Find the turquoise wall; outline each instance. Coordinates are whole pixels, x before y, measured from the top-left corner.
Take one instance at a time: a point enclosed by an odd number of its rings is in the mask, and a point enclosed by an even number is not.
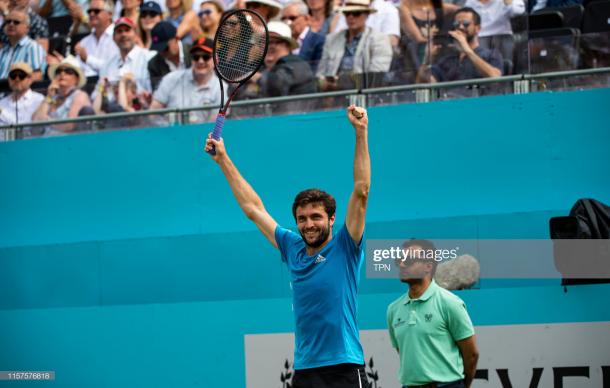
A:
[[[241,213],[217,167],[200,148],[210,125],[99,133],[0,144],[0,370],[56,370],[60,387],[177,386],[244,387],[243,334],[248,333],[287,332],[293,329],[287,274],[276,253]],[[373,181],[367,221],[367,238],[548,238],[548,217],[565,214],[578,197],[593,197],[610,204],[609,110],[610,88],[577,92],[547,93],[373,108],[369,109]],[[228,121],[224,137],[233,160],[262,197],[268,210],[282,225],[295,226],[289,209],[296,191],[317,185],[334,194],[338,202],[338,220],[343,219],[351,187],[354,135],[342,112],[334,111],[304,115]],[[610,320],[610,312],[599,308],[610,296],[609,286],[574,287],[566,294],[556,285],[535,287],[542,307],[524,315],[521,301],[533,292],[529,287],[497,288],[499,283],[481,282],[481,289],[459,293],[470,305],[474,322],[478,325]],[[404,289],[394,281],[361,279],[360,322],[362,329],[384,329],[384,307]]]

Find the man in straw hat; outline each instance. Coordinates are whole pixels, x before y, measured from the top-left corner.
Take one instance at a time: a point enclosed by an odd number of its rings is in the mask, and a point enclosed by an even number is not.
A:
[[[379,32],[389,35],[393,47],[397,46],[399,42],[401,34],[400,25],[400,17],[398,9],[391,1],[385,0],[372,0],[370,7],[377,11],[369,16],[365,25]],[[339,31],[347,28],[346,20],[343,14],[338,20],[333,32]]]
[[[329,90],[337,89],[339,76],[374,72],[381,73],[388,71],[392,60],[392,48],[389,36],[366,26],[367,17],[376,10],[370,7],[370,0],[347,0],[345,6],[341,8],[341,12],[345,15],[348,28],[328,35],[325,44],[317,74],[320,79],[322,90]]]
[[[300,57],[292,54],[292,50],[298,47],[298,43],[293,39],[290,28],[287,24],[277,21],[272,21],[268,23],[269,39],[269,45],[265,61],[266,70],[262,74],[260,82],[262,95],[266,97],[312,93],[316,92],[316,82],[312,71],[308,63]]]
[[[10,66],[8,81],[12,93],[0,100],[0,125],[10,124],[25,123],[31,122],[32,115],[44,98],[42,94],[32,91],[30,87],[33,81],[32,76],[33,71],[30,65],[23,62],[17,62]],[[4,131],[0,131],[0,141],[3,140]]]

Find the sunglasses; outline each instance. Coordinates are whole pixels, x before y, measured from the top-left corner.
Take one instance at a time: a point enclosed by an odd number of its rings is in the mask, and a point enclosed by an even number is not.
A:
[[[194,54],[190,56],[194,62],[198,62],[201,58],[202,59],[206,62],[207,62],[213,57],[209,54]]]
[[[21,24],[22,22],[22,21],[11,19],[6,19],[5,21],[5,25],[14,25],[16,26]]]
[[[88,14],[92,14],[97,15],[101,12],[102,12],[102,9],[98,9],[90,8],[92,9],[88,9],[87,12]]]
[[[57,75],[64,73],[68,75],[77,75],[76,71],[72,69],[68,68],[58,68],[55,73]]]
[[[157,16],[160,14],[152,11],[144,11],[140,13],[140,17],[144,18],[148,18],[148,17],[152,18]]]
[[[199,12],[199,16],[203,16],[203,15],[207,16],[211,15],[212,11],[211,9],[204,9],[206,10],[202,10]]]
[[[350,16],[354,17],[358,17],[362,15],[365,12],[361,11],[347,11],[349,12],[344,12],[345,17],[349,17]]]
[[[458,28],[461,26],[465,27],[463,28],[467,28],[473,23],[470,21],[455,21],[453,22],[453,26],[454,28]]]
[[[285,16],[280,19],[285,22],[288,21],[293,22],[301,16],[302,15],[299,15],[295,16]]]
[[[22,80],[28,77],[28,76],[25,72],[21,71],[14,71],[9,73],[9,78],[12,80],[16,80],[17,78],[20,80]]]

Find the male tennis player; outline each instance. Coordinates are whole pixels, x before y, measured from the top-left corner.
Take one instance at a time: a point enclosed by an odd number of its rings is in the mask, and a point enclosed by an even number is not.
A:
[[[397,260],[401,281],[409,285],[408,292],[389,305],[387,312],[387,319],[392,345],[399,351],[400,365],[398,373],[399,380],[404,388],[469,388],[475,375],[478,355],[474,329],[464,303],[459,297],[437,285],[433,278],[437,262],[433,259],[436,250],[432,242],[425,240],[409,240],[402,246],[409,254],[407,258]]]
[[[336,204],[333,197],[319,189],[311,189],[300,192],[295,199],[292,209],[298,228],[298,234],[279,226],[267,212],[260,198],[239,172],[228,156],[222,139],[218,141],[208,137],[206,144],[206,152],[214,146],[217,153],[211,158],[217,162],[225,176],[240,206],[248,218],[253,221],[271,243],[280,250],[282,259],[287,265],[290,272],[293,291],[293,304],[296,323],[294,373],[292,384],[293,388],[368,388],[364,367],[364,358],[357,325],[357,292],[360,268],[364,259],[363,248],[363,236],[370,181],[370,161],[368,147],[368,118],[365,110],[351,105],[347,110],[348,118],[355,130],[356,140],[354,164],[354,188],[349,201],[345,222],[333,237]]]

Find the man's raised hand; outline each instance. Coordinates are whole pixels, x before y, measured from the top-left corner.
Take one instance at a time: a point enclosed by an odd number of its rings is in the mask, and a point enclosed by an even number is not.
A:
[[[216,140],[212,138],[212,133],[210,132],[206,141],[205,147],[204,149],[206,153],[209,153],[214,147],[215,151],[215,155],[210,155],[212,159],[218,163],[221,159],[226,157],[227,155],[225,147],[223,138],[221,136],[220,140]]]
[[[354,128],[358,130],[362,130],[367,129],[368,125],[368,116],[366,111],[367,110],[361,107],[358,107],[352,104],[347,108],[347,112],[348,118],[350,122],[354,127]]]

